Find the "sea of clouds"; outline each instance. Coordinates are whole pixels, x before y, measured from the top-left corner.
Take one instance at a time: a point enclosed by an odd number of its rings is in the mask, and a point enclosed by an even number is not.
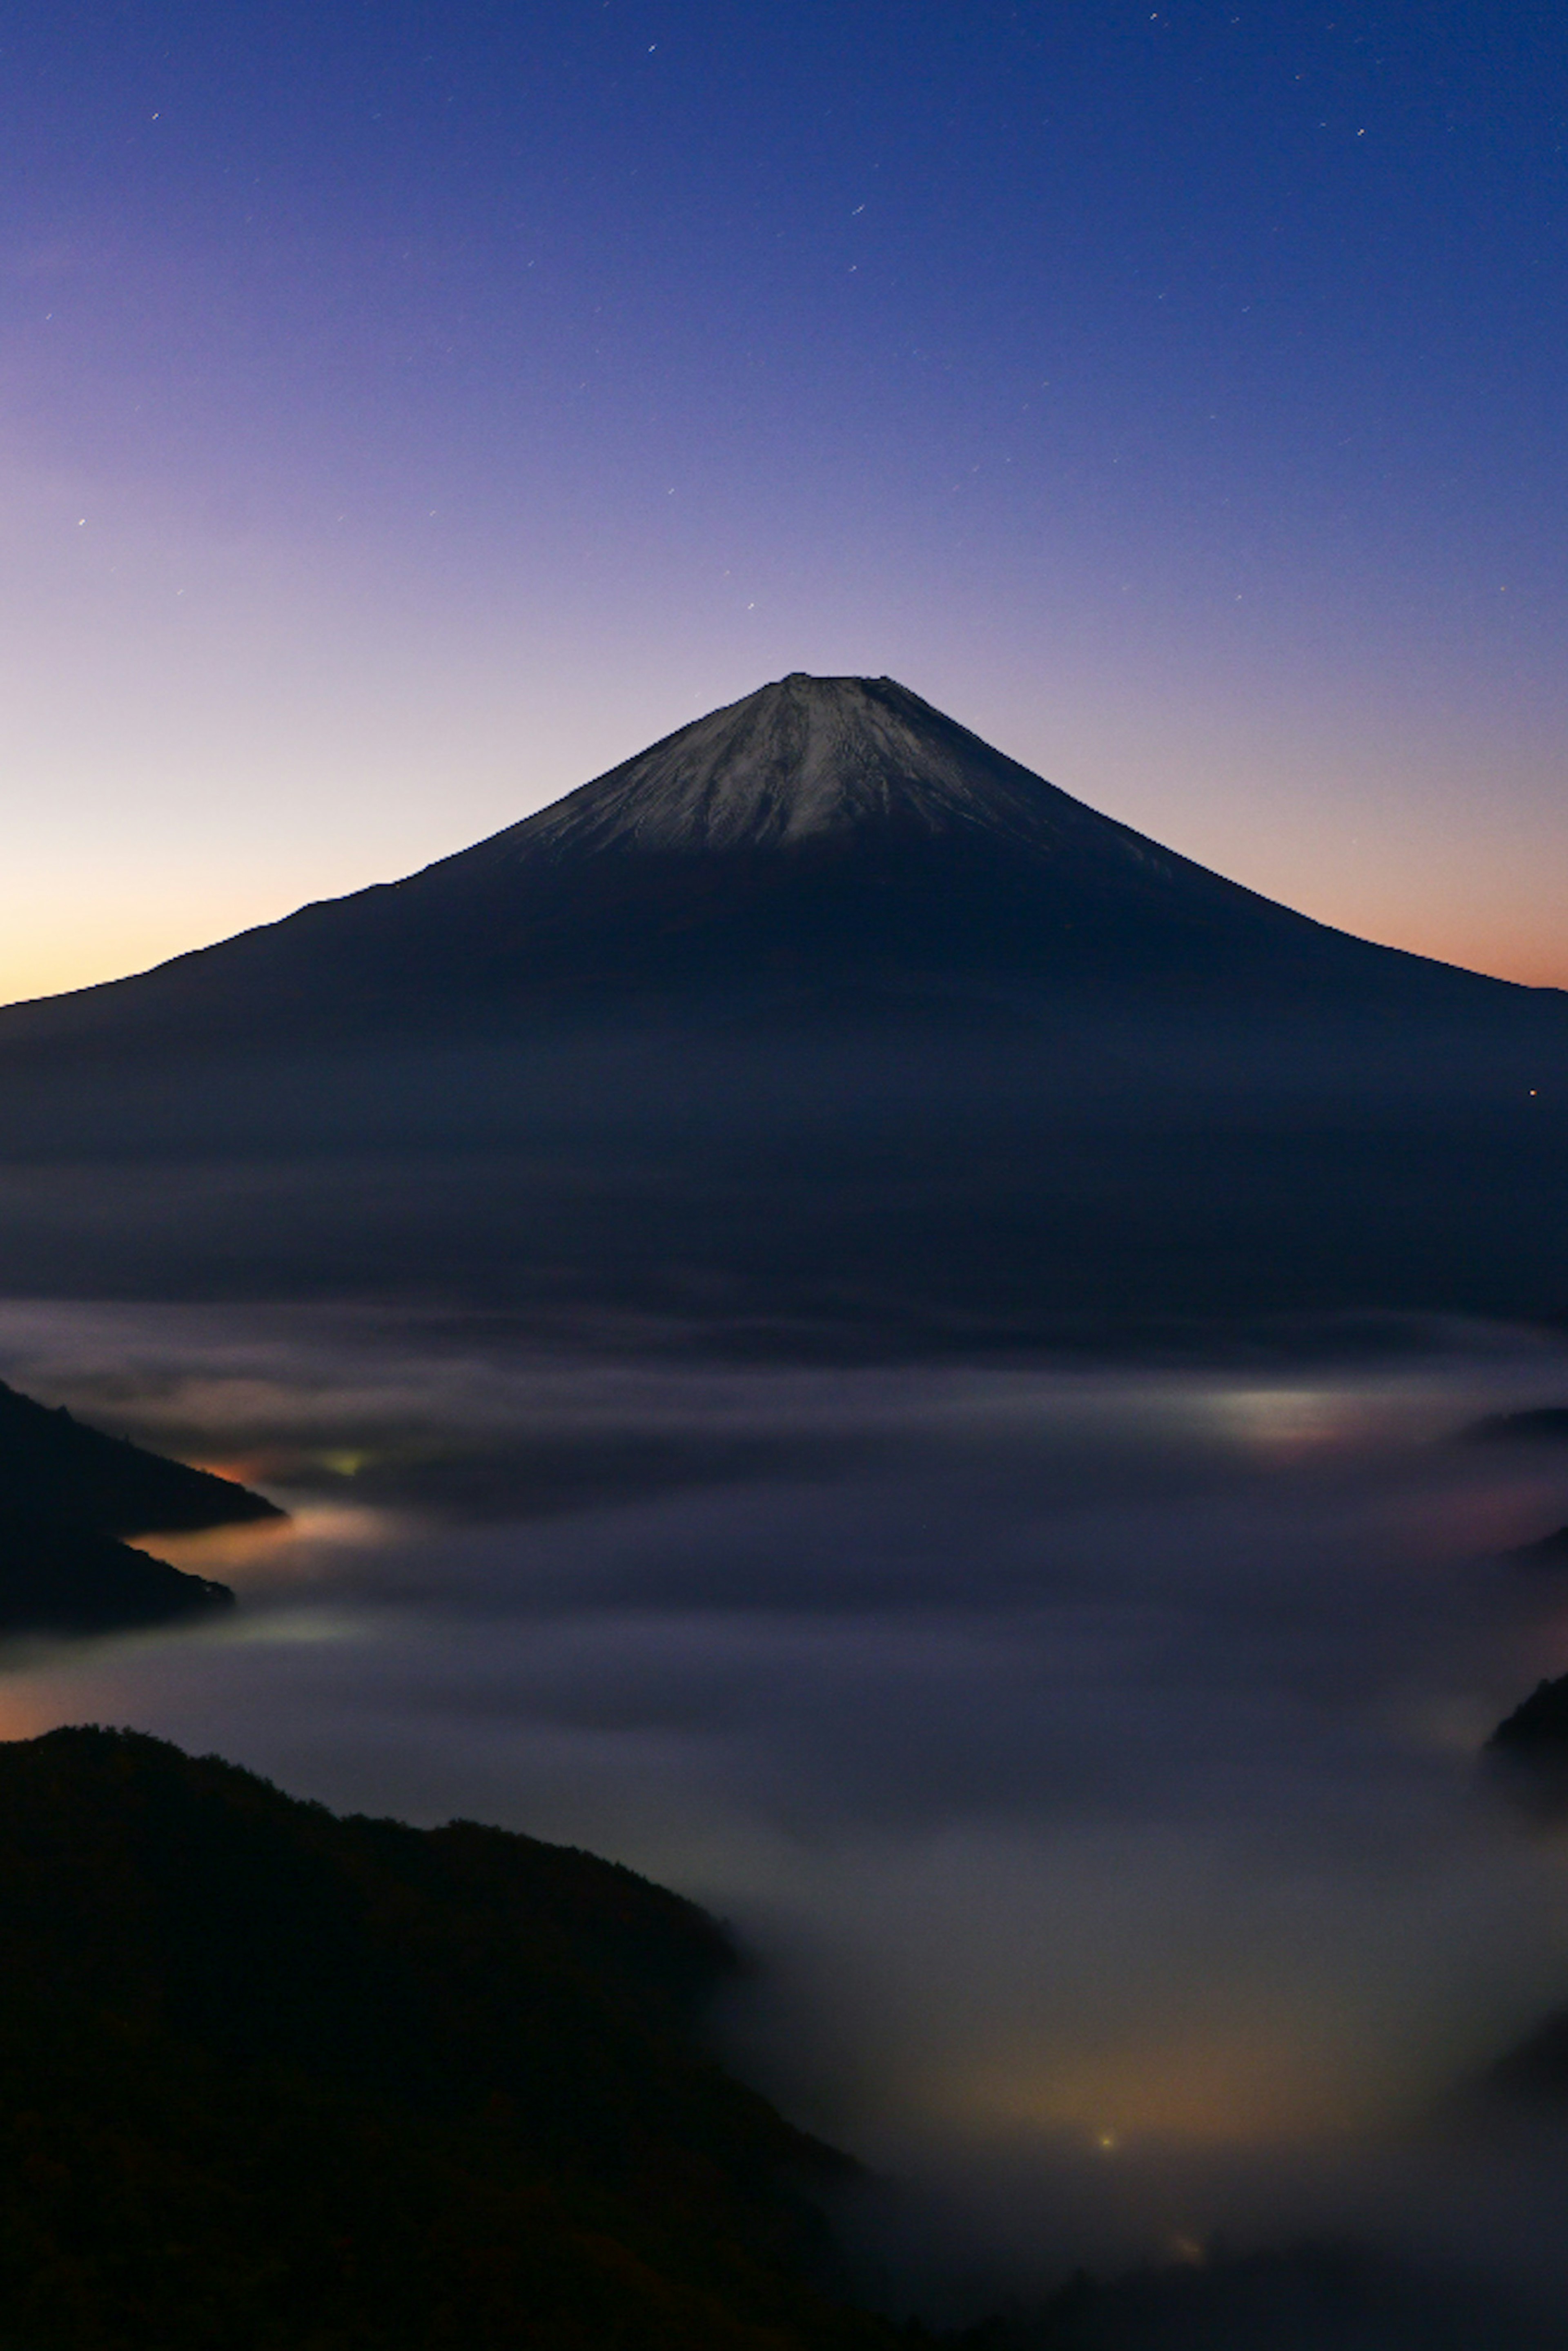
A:
[[[295,1792],[428,1823],[466,1813],[611,1854],[695,1896],[730,1921],[760,1966],[720,2025],[730,2053],[789,2108],[899,2185],[864,2194],[851,2230],[925,2291],[972,2274],[1044,2285],[1082,2258],[1112,2262],[1303,2231],[1361,2228],[1549,2274],[1561,2258],[1533,2204],[1557,2173],[1531,2149],[1479,2153],[1449,2110],[1454,2093],[1568,1992],[1568,1843],[1512,1813],[1476,1767],[1485,1733],[1543,1675],[1568,1671],[1568,1578],[1507,1554],[1568,1520],[1568,1447],[1466,1438],[1483,1415],[1568,1398],[1568,1356],[1549,1340],[1465,1326],[1285,1338],[1218,1362],[1071,1359],[889,1366],[717,1360],[674,1332],[542,1338],[502,1319],[16,1302],[0,1308],[0,1375],[101,1424],[259,1480],[295,1511],[290,1527],[151,1546],[235,1583],[244,1604],[222,1628],[10,1652],[0,1682],[0,1729],[18,1737],[65,1720],[123,1721],[254,1766]]]

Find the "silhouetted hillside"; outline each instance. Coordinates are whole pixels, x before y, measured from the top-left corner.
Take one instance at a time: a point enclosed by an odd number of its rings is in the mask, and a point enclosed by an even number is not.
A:
[[[1521,1760],[1568,1759],[1568,1676],[1555,1679],[1542,1679],[1532,1693],[1497,1727],[1486,1745],[1489,1754]]]
[[[1568,1406],[1536,1406],[1500,1415],[1490,1416],[1473,1426],[1464,1433],[1471,1440],[1557,1444],[1568,1442]]]
[[[1493,1730],[1483,1750],[1483,1761],[1497,1785],[1529,1809],[1545,1815],[1557,1815],[1568,1808],[1568,1676],[1543,1681]]]
[[[186,1531],[283,1517],[277,1505],[231,1479],[173,1460],[82,1424],[63,1407],[50,1409],[0,1382],[0,1505],[55,1523],[114,1536]]]
[[[229,1607],[234,1598],[227,1586],[176,1569],[117,1538],[130,1534],[192,1530],[281,1517],[277,1506],[231,1480],[182,1464],[85,1426],[62,1408],[52,1410],[0,1383],[0,1633],[45,1632],[90,1633],[149,1625]]]
[[[1547,1569],[1568,1566],[1568,1527],[1557,1529],[1532,1541],[1513,1548],[1505,1555],[1521,1565]]]
[[[770,2351],[891,2342],[891,2331],[839,2307],[806,2278],[828,2265],[828,2241],[810,2199],[848,2168],[722,2072],[695,2037],[702,2005],[737,1964],[725,1934],[693,1906],[604,1861],[466,1823],[426,1832],[297,1802],[246,1772],[132,1733],[75,1729],[0,1748],[0,2325],[41,2351]]]
[[[0,1505],[0,1634],[45,1633],[87,1634],[134,1629],[226,1610],[233,1606],[233,1593],[222,1583],[182,1571],[141,1550],[73,1524],[60,1524]]]

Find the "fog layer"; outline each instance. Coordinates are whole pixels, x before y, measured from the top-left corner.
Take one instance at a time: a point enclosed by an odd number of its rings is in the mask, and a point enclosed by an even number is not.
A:
[[[1470,2213],[1479,2259],[1512,2252],[1461,2146],[1430,2131],[1441,2101],[1568,1991],[1568,1886],[1558,1844],[1511,1817],[1476,1776],[1479,1741],[1538,1677],[1568,1669],[1568,1589],[1505,1554],[1568,1519],[1568,1448],[1462,1439],[1481,1414],[1568,1398],[1568,1360],[1548,1343],[1477,1326],[1430,1327],[1397,1353],[1342,1351],[1333,1330],[1239,1364],[780,1368],[543,1347],[496,1322],[26,1303],[0,1309],[0,1376],[126,1433],[256,1479],[297,1513],[292,1529],[165,1544],[166,1555],[235,1583],[245,1604],[231,1631],[10,1655],[0,1698],[9,1736],[81,1719],[131,1723],[260,1768],[292,1791],[428,1823],[463,1812],[606,1852],[697,1896],[734,1922],[766,1965],[725,2032],[783,2103],[926,2197],[962,2242],[1043,2281],[1072,2262],[1330,2223],[1459,2236]]]

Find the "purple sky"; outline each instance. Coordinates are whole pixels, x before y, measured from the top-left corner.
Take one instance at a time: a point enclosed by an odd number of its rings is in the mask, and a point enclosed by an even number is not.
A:
[[[33,994],[128,970],[316,898],[400,873],[512,820],[675,726],[791,668],[893,674],[1069,790],[1241,880],[1351,929],[1517,977],[1568,984],[1563,278],[1568,26],[1546,5],[1039,5],[573,0],[556,5],[44,6],[24,0],[5,20],[0,230],[0,492],[5,520],[0,716],[10,819],[0,890],[0,997]]]

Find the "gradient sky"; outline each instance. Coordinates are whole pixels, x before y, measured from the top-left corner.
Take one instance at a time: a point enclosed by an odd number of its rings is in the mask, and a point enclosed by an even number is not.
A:
[[[1568,985],[1568,589],[1563,540],[1568,17],[1536,0],[1416,5],[864,0],[235,1],[133,7],[21,0],[0,19],[0,499],[5,517],[0,736],[8,821],[0,889],[0,997],[106,977],[467,845],[706,710],[790,669],[893,674],[1071,792],[1249,884],[1345,927],[1517,977]]]

